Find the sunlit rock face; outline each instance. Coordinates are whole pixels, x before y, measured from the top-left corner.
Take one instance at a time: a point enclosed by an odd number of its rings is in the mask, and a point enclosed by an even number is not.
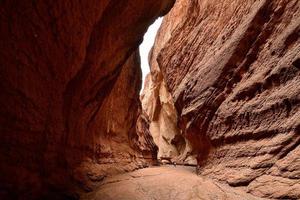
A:
[[[155,45],[149,54],[150,73],[146,77],[143,90],[141,96],[142,108],[149,118],[149,130],[158,148],[157,158],[162,161],[173,162],[180,164],[189,164],[196,165],[196,160],[191,148],[190,142],[183,136],[181,130],[177,127],[178,119],[177,112],[174,105],[173,99],[166,86],[164,78],[156,60],[158,55],[158,54],[165,45],[171,35],[169,33],[176,27],[177,21],[173,21],[167,24],[165,23],[161,26],[156,38]],[[184,9],[180,6],[174,6],[172,12],[165,18],[175,18],[173,19],[181,18],[180,14],[184,14]],[[175,5],[178,4],[183,5],[187,3],[183,1],[176,1]]]
[[[146,129],[151,135],[158,149],[157,154],[157,159],[162,162],[184,164],[196,165],[196,161],[195,157],[192,153],[192,150],[189,141],[185,139],[180,131],[177,126],[177,113],[175,108],[173,102],[172,98],[170,94],[167,90],[164,82],[161,76],[161,72],[151,69],[151,73],[146,78],[145,87],[141,95],[142,107],[145,114],[148,118],[148,129]]]
[[[228,0],[221,1],[213,0],[182,0],[177,2],[171,12],[165,17],[154,46],[151,60],[157,61],[159,68],[167,89],[172,95],[178,117],[178,125],[184,136],[190,141],[193,151],[197,152],[197,157],[199,168],[199,173],[226,182],[232,186],[241,187],[246,191],[258,196],[270,198],[296,199],[300,198],[300,66],[300,43],[299,38],[300,16],[300,2],[296,0],[287,1],[283,0],[251,0],[247,1],[239,0],[232,1]]]
[[[141,77],[138,56],[135,52],[148,26],[158,17],[166,13],[173,4],[173,0],[148,0],[136,2],[128,1],[91,0],[87,1],[13,1],[0,1],[0,45],[0,89],[0,131],[0,165],[1,199],[12,198],[32,199],[46,195],[67,197],[72,196],[74,186],[88,190],[92,190],[93,184],[109,174],[131,170],[145,165],[139,144],[142,139],[136,134],[135,124],[138,114],[140,81]],[[65,193],[71,191],[70,195]]]

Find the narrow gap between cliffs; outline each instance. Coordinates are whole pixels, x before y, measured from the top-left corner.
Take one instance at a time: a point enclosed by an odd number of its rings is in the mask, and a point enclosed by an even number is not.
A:
[[[143,91],[144,87],[145,79],[147,74],[150,73],[150,69],[148,57],[152,47],[153,47],[156,35],[162,22],[163,18],[161,17],[159,17],[148,29],[144,36],[143,41],[139,48],[140,55],[141,59],[142,79],[142,87],[140,93]]]
[[[188,165],[195,167],[197,164],[196,157],[193,152],[189,142],[183,135],[177,123],[177,112],[172,97],[167,88],[162,74],[156,61],[157,54],[159,51],[160,41],[156,39],[156,35],[159,34],[159,30],[163,20],[164,19],[160,17],[150,26],[144,36],[143,41],[139,48],[141,61],[142,77],[142,88],[140,92],[140,98],[142,106],[142,113],[143,123],[147,130],[143,130],[143,135],[152,135],[153,141],[151,146],[153,158],[157,164]],[[156,146],[154,149],[153,145]]]

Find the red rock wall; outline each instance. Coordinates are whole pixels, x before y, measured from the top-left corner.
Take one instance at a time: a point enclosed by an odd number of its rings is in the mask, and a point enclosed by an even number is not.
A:
[[[300,198],[300,92],[300,43],[299,39],[300,23],[300,2],[296,0],[237,0],[233,1],[229,0],[220,1],[214,0],[183,0],[178,2],[164,20],[155,45],[161,49],[156,59],[163,74],[167,86],[173,97],[179,117],[179,126],[187,138],[191,141],[194,150],[198,152],[199,173],[226,182],[230,185],[240,187],[258,196],[270,198],[279,198],[296,199]]]
[[[148,25],[157,17],[167,12],[172,4],[172,0],[156,1],[111,1],[107,0],[71,1],[29,1],[5,0],[0,2],[0,86],[1,90],[0,97],[0,173],[0,195],[7,197],[21,197],[27,199],[32,199],[53,188],[53,193],[59,193],[66,190],[76,182],[89,191],[91,185],[86,183],[86,179],[99,180],[106,174],[132,169],[139,166],[134,150],[130,146],[129,141],[135,137],[134,122],[136,118],[140,73],[138,66],[137,55],[133,53],[137,48]],[[107,171],[105,165],[117,163],[111,171]]]
[[[87,131],[91,148],[80,162],[79,166],[75,168],[73,174],[75,179],[84,189],[88,191],[92,190],[97,183],[107,176],[126,171],[131,171],[137,168],[147,166],[151,158],[151,148],[147,152],[150,156],[146,157],[149,160],[145,160],[141,150],[148,147],[146,143],[140,143],[139,140],[143,140],[152,139],[145,134],[140,136],[136,131],[136,124],[140,109],[139,92],[141,85],[141,74],[139,53],[134,52],[127,60],[122,67],[117,79],[104,99],[101,106],[93,113],[93,116],[87,124]]]
[[[178,164],[196,165],[197,161],[196,161],[194,152],[192,152],[191,146],[188,140],[184,138],[181,131],[177,125],[178,119],[177,114],[172,97],[168,90],[167,91],[165,80],[163,79],[163,75],[157,63],[157,56],[166,44],[171,35],[170,34],[180,21],[167,19],[182,19],[186,12],[188,1],[182,0],[177,0],[174,5],[172,12],[165,16],[164,24],[160,28],[157,35],[155,44],[149,54],[149,64],[152,71],[146,77],[143,90],[141,96],[142,107],[144,111],[149,117],[149,130],[158,148],[158,159],[162,162],[175,162]]]

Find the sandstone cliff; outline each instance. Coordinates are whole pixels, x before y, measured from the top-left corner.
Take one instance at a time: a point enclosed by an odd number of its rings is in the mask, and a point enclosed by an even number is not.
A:
[[[142,40],[143,35],[150,23],[159,16],[165,14],[171,7],[174,1],[170,0],[157,1],[153,0],[135,2],[122,0],[118,1],[103,0],[77,1],[70,0],[40,1],[24,1],[11,0],[0,2],[0,64],[0,132],[0,183],[0,198],[14,198],[31,199],[39,197],[45,193],[48,197],[53,193],[53,199],[60,195],[66,198],[66,192],[75,185],[90,191],[93,181],[101,180],[107,174],[131,170],[142,165],[144,161],[140,157],[136,145],[139,139],[135,131],[135,122],[138,110],[138,96],[140,85],[140,72],[138,58],[135,52]]]
[[[183,164],[196,165],[196,160],[191,148],[189,141],[184,138],[177,126],[177,113],[175,108],[173,102],[172,98],[170,94],[167,90],[163,79],[160,71],[152,68],[150,73],[146,78],[145,83],[145,87],[141,95],[142,108],[146,115],[149,119],[148,124],[148,129],[146,129],[152,137],[154,142],[158,149],[157,155],[157,159],[161,162]]]
[[[35,1],[2,0],[0,4],[0,142],[0,199],[77,199],[79,192],[90,191],[107,176],[136,169],[150,164],[154,158],[170,157],[183,163],[191,163],[196,154],[199,174],[218,180],[229,185],[220,187],[216,181],[206,181],[206,178],[190,175],[182,177],[181,184],[191,193],[195,192],[189,186],[196,188],[195,198],[204,193],[209,198],[228,196],[223,188],[233,196],[239,198],[240,189],[250,193],[249,198],[256,199],[252,195],[260,197],[286,199],[300,199],[300,44],[299,40],[300,24],[300,0],[178,0],[170,13],[165,17],[150,55],[151,73],[148,77],[142,100],[143,112],[139,98],[141,79],[139,56],[136,51],[148,26],[159,16],[166,14],[175,0],[153,0],[131,1],[93,0]],[[179,198],[170,188],[177,179],[172,174],[179,174],[172,169],[173,173],[160,176],[161,184],[168,189],[160,193],[150,185],[160,179],[150,176],[137,195],[147,195],[143,190],[150,187],[152,197],[161,194],[166,198],[173,195]],[[147,170],[129,175],[134,179],[148,174]],[[161,169],[150,170],[149,175],[159,173]],[[184,185],[186,179],[191,180],[191,184]],[[202,190],[212,184],[212,190]]]
[[[149,54],[150,73],[146,77],[143,90],[141,96],[142,108],[149,117],[149,130],[158,148],[158,159],[164,161],[170,161],[182,164],[191,164],[196,165],[195,155],[191,148],[190,142],[183,136],[181,130],[177,127],[178,119],[177,114],[172,97],[167,88],[163,76],[156,59],[159,53],[171,36],[169,33],[175,28],[179,21],[167,19],[181,19],[185,12],[188,1],[177,0],[171,12],[165,18],[164,22],[157,33],[155,44]]]
[[[178,126],[186,138],[191,142],[193,150],[197,152],[197,157],[199,168],[199,173],[227,183],[232,186],[241,187],[246,191],[261,197],[296,199],[300,198],[300,67],[300,43],[299,39],[300,23],[300,0],[237,0],[233,1],[229,0],[220,1],[216,0],[179,0],[175,5],[171,12],[166,16],[156,39],[154,49],[159,49],[151,60],[157,61],[167,88],[171,94],[178,114]]]

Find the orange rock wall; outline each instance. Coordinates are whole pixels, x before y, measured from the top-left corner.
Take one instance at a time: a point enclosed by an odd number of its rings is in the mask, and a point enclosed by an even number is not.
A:
[[[153,60],[157,60],[165,82],[168,89],[172,95],[179,119],[178,125],[185,135],[190,141],[198,156],[199,173],[227,183],[232,186],[240,187],[253,194],[262,197],[296,199],[300,198],[300,144],[300,43],[299,39],[300,21],[300,2],[296,0],[232,0],[219,1],[215,0],[183,0],[176,3],[174,7],[164,20],[155,44],[160,50]]]
[[[155,1],[151,0],[135,2],[123,0],[119,1],[102,0],[76,1],[71,0],[57,1],[23,1],[11,0],[0,2],[0,86],[1,90],[0,97],[0,178],[2,199],[13,198],[33,199],[45,194],[50,195],[63,195],[75,185],[89,191],[93,185],[89,182],[100,180],[107,174],[130,170],[143,165],[137,155],[132,138],[137,138],[134,126],[138,110],[138,95],[140,84],[140,73],[138,55],[134,53],[138,47],[147,28],[157,17],[166,13],[173,4],[172,0]],[[109,171],[109,165],[115,166]]]

